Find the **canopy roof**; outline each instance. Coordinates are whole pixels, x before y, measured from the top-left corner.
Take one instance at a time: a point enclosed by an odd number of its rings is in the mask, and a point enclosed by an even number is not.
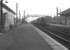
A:
[[[12,9],[7,6],[7,5],[4,4],[1,6],[14,14],[16,14]]]
[[[60,15],[70,16],[70,8],[69,8],[65,10],[60,13]]]

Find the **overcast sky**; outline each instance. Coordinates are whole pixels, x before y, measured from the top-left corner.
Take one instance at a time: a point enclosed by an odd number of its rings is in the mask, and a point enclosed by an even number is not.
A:
[[[56,14],[56,7],[59,7],[59,10],[61,7],[61,11],[66,10],[64,9],[70,8],[70,0],[6,0],[9,2],[7,3],[14,11],[16,8],[16,1],[19,5],[19,9],[20,9],[22,13],[25,9],[26,10],[26,14],[35,14],[48,15],[52,15],[52,16]]]
[[[36,14],[49,15],[54,15],[54,14],[56,11],[56,7],[59,7],[59,10],[61,7],[62,12],[65,8],[66,9],[70,7],[70,0],[6,0],[9,2],[6,4],[11,5],[10,7],[15,10],[16,6],[15,8],[16,4],[15,5],[16,1],[19,5],[19,8],[22,10],[26,10],[27,14]]]

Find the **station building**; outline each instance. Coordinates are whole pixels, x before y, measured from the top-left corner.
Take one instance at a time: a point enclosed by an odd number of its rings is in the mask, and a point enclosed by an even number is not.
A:
[[[14,25],[15,12],[5,4],[3,4],[2,7],[2,13],[3,11],[2,16],[3,19],[2,20],[4,27],[3,25],[3,29],[7,30],[11,28],[8,26],[13,25]]]
[[[68,25],[70,25],[70,8],[69,8],[65,10],[60,13],[60,16],[65,20],[65,24]]]

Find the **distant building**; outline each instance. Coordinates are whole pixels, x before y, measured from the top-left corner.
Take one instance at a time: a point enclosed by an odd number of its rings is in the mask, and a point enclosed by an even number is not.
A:
[[[70,16],[70,8],[69,8],[65,10],[60,13],[61,16]]]
[[[65,23],[66,25],[70,25],[70,8],[69,8],[65,10],[60,13],[60,17],[61,16],[65,19]]]
[[[64,16],[55,16],[53,19],[53,23],[60,24],[65,24],[65,20]]]
[[[6,5],[4,3],[2,6],[3,14],[4,21],[3,19],[3,21],[5,30],[8,30],[10,25],[14,25],[15,12]]]

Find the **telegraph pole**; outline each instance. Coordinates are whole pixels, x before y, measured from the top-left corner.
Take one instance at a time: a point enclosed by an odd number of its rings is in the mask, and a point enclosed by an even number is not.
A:
[[[16,17],[18,17],[18,3],[16,3]]]
[[[19,16],[21,19],[21,14],[19,9]]]
[[[26,19],[25,14],[25,9],[23,12],[23,16],[22,23],[25,23],[25,17]]]
[[[61,7],[60,9],[60,14],[61,12]]]
[[[25,19],[25,15],[26,11],[24,9],[24,21]]]
[[[58,6],[56,9],[56,14],[58,17]]]

